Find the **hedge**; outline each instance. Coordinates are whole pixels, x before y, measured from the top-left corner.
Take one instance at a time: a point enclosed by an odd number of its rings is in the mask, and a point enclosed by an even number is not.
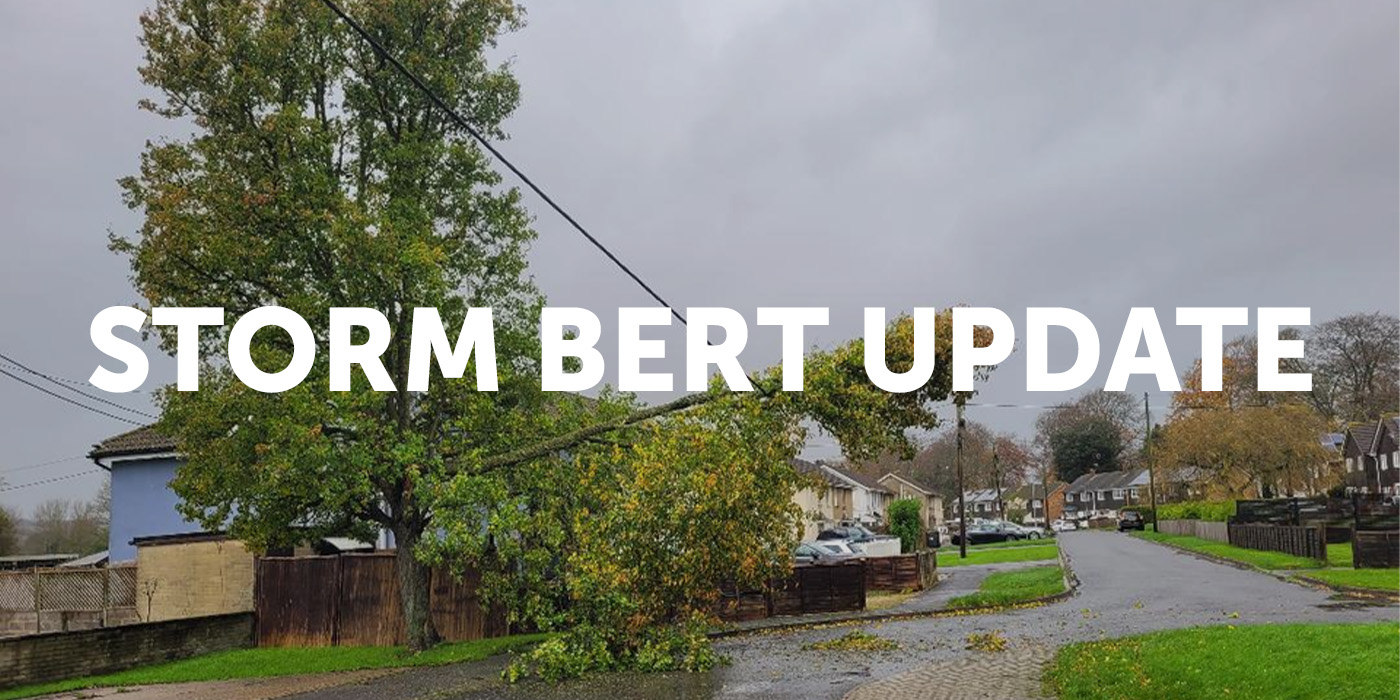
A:
[[[1235,514],[1235,501],[1191,501],[1158,505],[1158,517],[1163,520],[1185,519],[1219,522],[1225,522]]]

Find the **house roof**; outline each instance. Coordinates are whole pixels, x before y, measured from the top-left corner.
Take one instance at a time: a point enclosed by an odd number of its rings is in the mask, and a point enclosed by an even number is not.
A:
[[[177,533],[137,537],[130,540],[130,544],[136,547],[205,542],[223,541],[228,539],[227,534],[220,532],[211,532],[198,531],[194,532]]]
[[[894,479],[898,480],[912,487],[928,496],[938,496],[937,492],[929,485],[925,482],[915,477],[909,475],[891,472],[879,478],[879,482],[883,484],[886,480]]]
[[[1028,484],[1020,487],[1015,490],[1008,496],[1008,500],[1034,500],[1041,499],[1045,489],[1042,484]],[[1065,488],[1068,485],[1059,481],[1053,482],[1049,485],[1049,492],[1053,494]]]
[[[59,568],[82,568],[102,566],[108,562],[109,554],[108,550],[103,551],[68,561],[58,565]]]
[[[167,453],[176,450],[175,440],[160,433],[152,426],[145,426],[108,438],[95,445],[88,455],[91,459],[142,454]]]
[[[800,459],[794,458],[791,463],[795,470],[800,473],[814,476],[824,481],[830,488],[845,489],[852,489],[853,485],[825,469],[820,464]]]
[[[997,498],[997,491],[994,489],[980,489],[964,492],[964,499],[970,503],[995,501]],[[1004,489],[1003,494],[1007,493]]]
[[[1067,490],[1074,493],[1092,491],[1119,489],[1145,485],[1147,481],[1147,470],[1143,469],[1138,470],[1116,471],[1084,474],[1071,483]]]
[[[818,466],[856,485],[871,491],[888,493],[888,491],[877,479],[861,474],[842,469],[825,462],[817,462]]]
[[[1348,437],[1354,445],[1358,454],[1372,454],[1376,444],[1380,422],[1374,423],[1358,423],[1348,426],[1346,433]]]

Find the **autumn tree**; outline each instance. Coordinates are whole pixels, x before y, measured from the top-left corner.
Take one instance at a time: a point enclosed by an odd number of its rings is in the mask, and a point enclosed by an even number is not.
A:
[[[1167,481],[1180,480],[1182,474],[1191,473],[1197,486],[1206,489],[1208,498],[1269,497],[1299,493],[1321,493],[1334,484],[1337,475],[1332,473],[1318,437],[1326,428],[1326,420],[1308,406],[1296,403],[1265,406],[1246,406],[1232,410],[1201,409],[1177,414],[1164,426],[1161,448],[1155,452],[1160,478]]]

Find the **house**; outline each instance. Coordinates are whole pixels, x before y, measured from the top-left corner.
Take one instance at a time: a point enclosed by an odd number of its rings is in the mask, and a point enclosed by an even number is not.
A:
[[[849,516],[837,520],[857,523],[869,527],[885,525],[885,515],[888,505],[892,499],[892,493],[880,484],[876,479],[818,460],[814,465],[826,479],[833,480],[851,489],[851,506]]]
[[[921,521],[927,531],[934,531],[943,525],[943,500],[930,486],[913,477],[893,473],[889,473],[878,479],[878,483],[890,492],[894,500],[910,498],[916,500],[919,504]]]
[[[813,477],[816,483],[798,490],[793,499],[803,513],[803,541],[813,541],[821,530],[852,519],[854,514],[853,499],[853,488],[849,482],[832,474],[816,463],[794,458],[791,465],[800,473]]]
[[[108,549],[110,562],[122,562],[136,559],[137,551],[133,539],[202,532],[201,526],[185,519],[177,510],[180,500],[169,485],[181,460],[176,453],[175,441],[146,426],[109,438],[94,446],[88,455],[91,460],[111,473],[111,506]]]
[[[1342,452],[1344,456],[1345,472],[1343,480],[1347,493],[1381,494],[1392,495],[1397,494],[1397,477],[1400,473],[1400,418],[1390,417],[1373,422],[1352,424],[1346,428]]]
[[[1006,496],[1005,501],[1007,512],[1017,512],[1024,513],[1023,524],[1042,524],[1062,518],[1065,495],[1068,484],[1057,481],[1048,484],[1049,498],[1045,499],[1046,485],[1038,484],[1023,485]],[[1046,520],[1047,500],[1049,516]]]
[[[110,562],[128,562],[138,558],[137,540],[152,542],[161,538],[214,536],[196,523],[185,519],[178,511],[180,499],[169,486],[184,459],[176,452],[176,442],[147,426],[109,438],[94,446],[88,456],[94,463],[111,473],[111,505],[107,554]],[[307,551],[340,550],[345,541],[338,544],[331,541],[339,538],[328,538],[311,546]],[[378,546],[392,547],[392,536],[386,531],[379,534]],[[355,549],[373,549],[374,545],[355,542]]]
[[[1099,516],[1112,517],[1124,506],[1149,503],[1149,492],[1150,476],[1147,469],[1132,470],[1085,474],[1074,480],[1065,490],[1064,517],[1068,519],[1085,519]]]
[[[964,492],[963,498],[970,518],[1001,519],[1005,505],[1001,496],[1005,495],[1005,491],[999,492],[995,489],[982,489]],[[951,516],[957,519],[961,515],[959,511],[960,503],[956,500],[949,505]]]

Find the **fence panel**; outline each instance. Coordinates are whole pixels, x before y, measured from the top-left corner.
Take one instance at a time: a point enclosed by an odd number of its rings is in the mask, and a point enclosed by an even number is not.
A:
[[[1394,568],[1400,565],[1400,533],[1393,530],[1383,531],[1375,531],[1357,530],[1353,536],[1353,568]]]
[[[406,637],[394,552],[323,557],[263,558],[257,564],[257,600],[258,642],[259,646],[387,646],[404,644]],[[508,629],[503,612],[483,609],[478,593],[479,575],[470,571],[459,580],[444,572],[433,571],[429,609],[438,632],[445,641],[463,641],[505,635]]]
[[[1276,551],[1302,557],[1326,561],[1326,547],[1325,526],[1296,526],[1241,524],[1232,523],[1228,527],[1229,544],[1236,546],[1259,550]]]
[[[936,553],[929,551],[920,552],[888,557],[866,558],[866,579],[865,583],[867,591],[913,591],[922,590],[934,584],[936,569]]]
[[[257,625],[257,642],[259,646],[331,646],[334,642],[336,607],[338,601],[339,557],[272,558],[259,559],[255,589],[255,606]]]
[[[1195,537],[1225,543],[1229,541],[1227,524],[1223,522],[1217,522],[1188,519],[1186,520],[1162,520],[1157,523],[1158,530],[1163,533]]]

